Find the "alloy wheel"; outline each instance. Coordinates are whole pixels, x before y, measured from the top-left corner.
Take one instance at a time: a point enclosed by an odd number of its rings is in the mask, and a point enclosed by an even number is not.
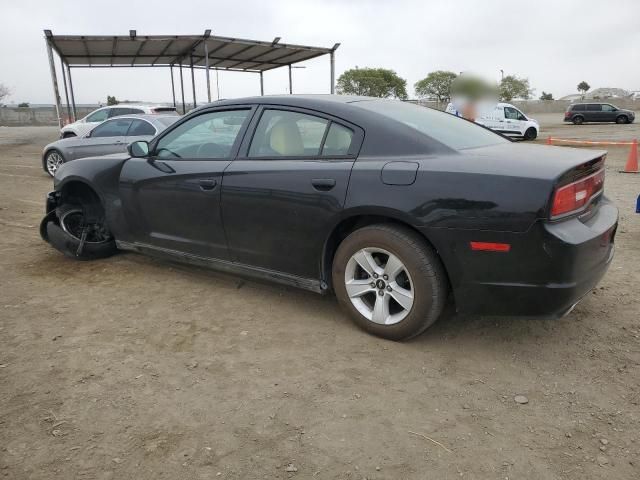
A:
[[[355,308],[368,320],[376,324],[391,325],[401,322],[410,312],[414,303],[414,291],[412,279],[405,265],[397,256],[381,248],[366,247],[356,252],[348,261],[345,271],[345,287],[350,300]]]
[[[58,169],[64,162],[62,155],[55,151],[48,153],[46,160],[46,164],[47,172],[53,177]]]

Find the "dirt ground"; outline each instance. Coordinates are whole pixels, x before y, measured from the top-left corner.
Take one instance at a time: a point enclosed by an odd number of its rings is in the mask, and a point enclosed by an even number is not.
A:
[[[356,329],[338,307],[334,298],[159,261],[133,254],[121,254],[104,261],[80,263],[65,258],[41,240],[37,229],[52,182],[40,167],[40,149],[58,133],[51,127],[0,128],[0,479],[213,479],[295,478],[340,479],[640,479],[640,216],[634,213],[635,199],[640,192],[640,175],[619,174],[629,147],[609,147],[606,192],[621,208],[616,259],[600,286],[585,298],[568,317],[555,320],[455,316],[441,322],[408,344],[379,340]],[[540,143],[548,136],[594,139],[640,138],[640,125],[561,125],[561,114],[537,116],[544,126]],[[528,397],[527,405],[514,402],[516,394]]]

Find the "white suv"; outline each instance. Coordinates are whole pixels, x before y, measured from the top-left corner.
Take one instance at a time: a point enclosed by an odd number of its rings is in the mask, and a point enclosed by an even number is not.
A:
[[[164,114],[176,112],[176,107],[170,106],[134,105],[127,105],[118,105],[103,107],[96,110],[76,122],[65,125],[60,132],[60,138],[81,137],[85,135],[90,131],[98,124],[109,118],[123,115],[140,114]]]

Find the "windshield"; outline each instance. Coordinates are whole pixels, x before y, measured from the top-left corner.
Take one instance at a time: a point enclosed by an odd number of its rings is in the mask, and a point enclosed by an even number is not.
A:
[[[394,100],[373,100],[357,102],[352,105],[378,113],[409,126],[453,149],[461,149],[474,148],[510,142],[489,130],[451,114],[429,108]]]

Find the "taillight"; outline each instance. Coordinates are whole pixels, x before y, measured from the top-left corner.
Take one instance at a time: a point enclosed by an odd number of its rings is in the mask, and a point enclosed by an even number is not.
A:
[[[557,188],[554,194],[551,210],[551,218],[555,218],[576,212],[589,204],[594,197],[601,193],[604,183],[605,171],[603,167],[595,173],[566,185]]]
[[[565,118],[569,118],[571,115],[571,111],[566,111],[565,114]]]

